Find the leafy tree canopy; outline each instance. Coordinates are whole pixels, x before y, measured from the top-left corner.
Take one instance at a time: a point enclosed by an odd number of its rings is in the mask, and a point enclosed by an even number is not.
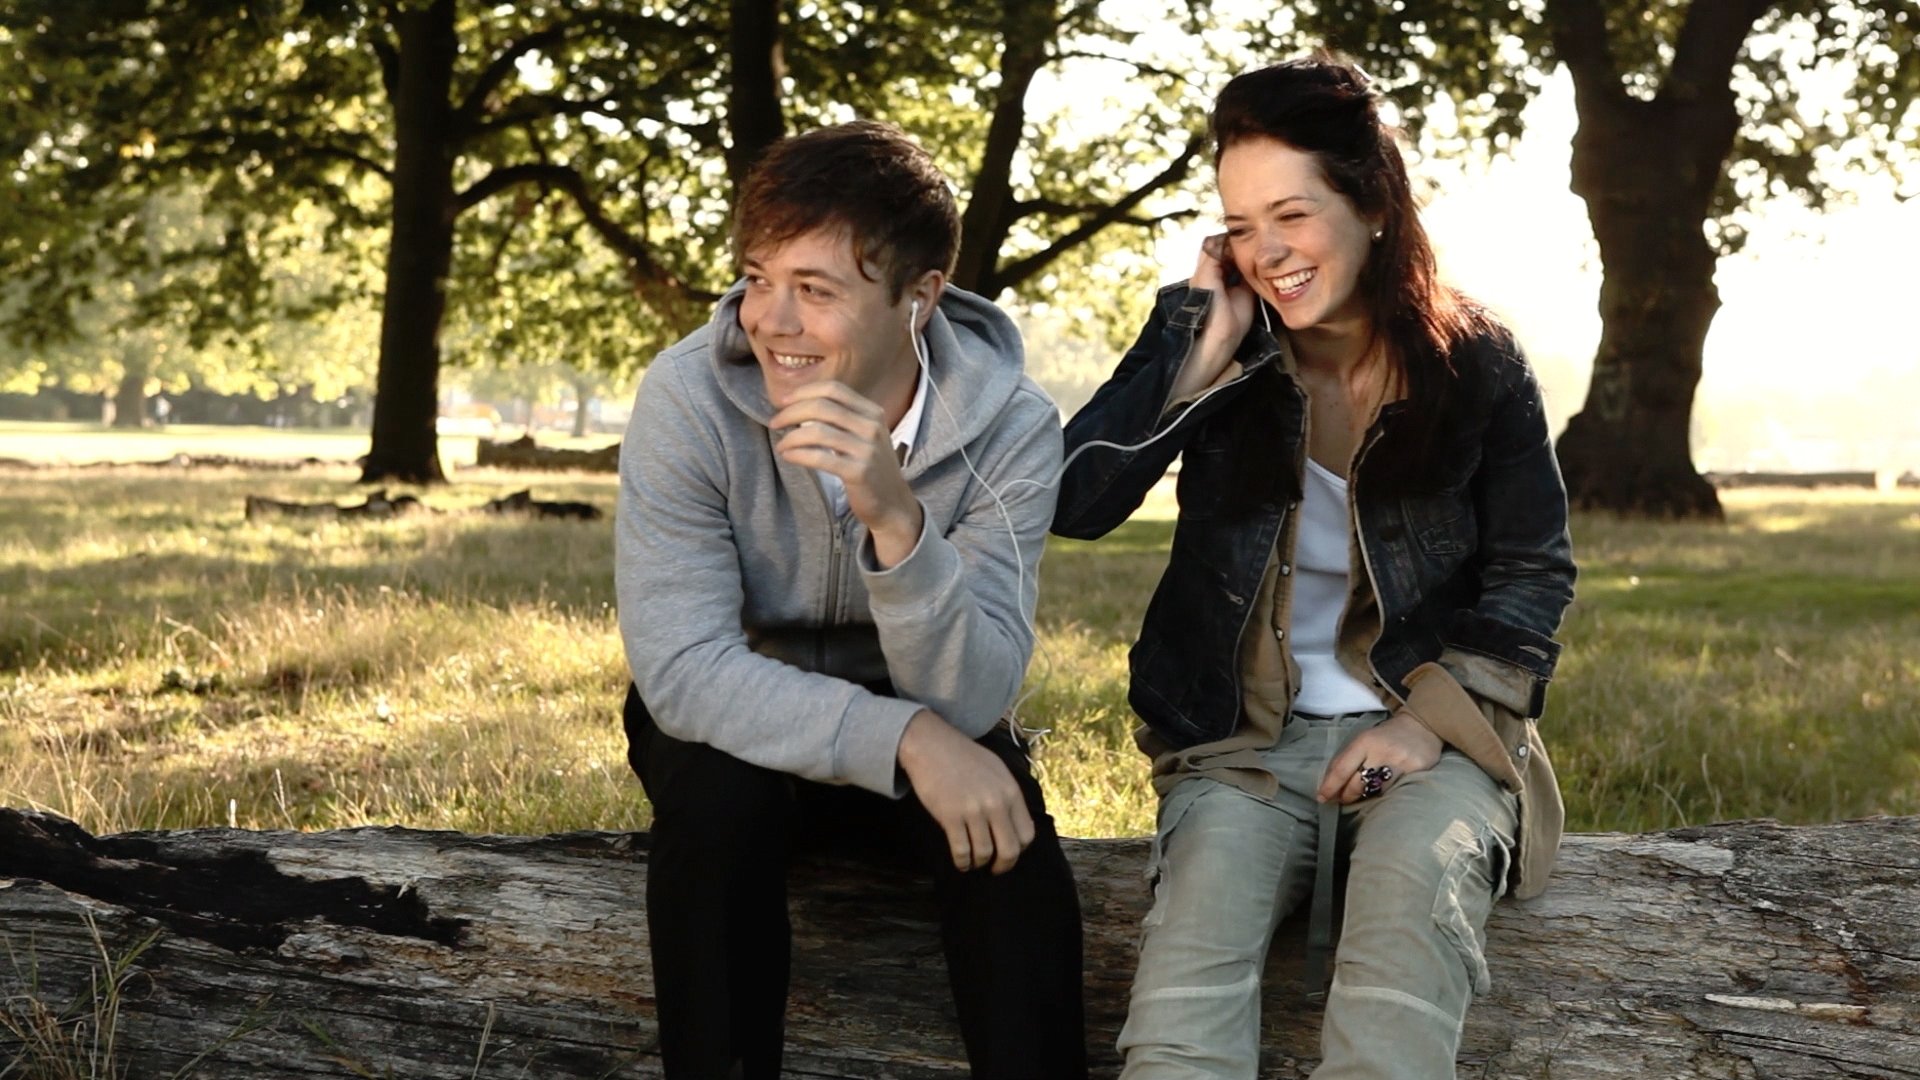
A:
[[[1061,259],[1117,224],[1145,225],[1170,212],[1160,193],[1188,179],[1195,129],[1204,117],[1206,48],[1189,40],[1184,71],[1141,61],[1141,30],[1110,26],[1094,3],[807,5],[619,2],[475,3],[357,0],[104,0],[76,19],[60,0],[19,0],[0,16],[0,135],[15,162],[0,219],[0,244],[30,297],[7,321],[13,336],[46,341],[71,330],[95,268],[137,263],[134,221],[148,195],[192,177],[205,184],[205,214],[219,225],[190,254],[217,268],[192,315],[198,328],[241,325],[276,309],[264,263],[307,241],[284,227],[303,206],[325,211],[321,243],[369,255],[387,244],[394,218],[394,181],[409,166],[399,106],[407,77],[430,64],[409,56],[405,20],[446,10],[454,47],[436,153],[453,158],[449,214],[458,219],[447,279],[448,318],[493,329],[493,347],[467,359],[483,362],[563,348],[585,331],[623,343],[593,362],[629,367],[696,320],[732,274],[724,237],[743,126],[774,134],[862,115],[894,119],[926,142],[969,199],[987,190],[998,204],[968,222],[974,270],[961,284],[1067,302],[1112,292]],[[1025,102],[1028,80],[1051,67],[1134,87],[1132,120],[1118,133],[1081,134]],[[736,94],[745,63],[767,67],[775,89],[771,125]],[[770,20],[766,54],[739,50],[738,38],[750,19]],[[1104,237],[1137,248],[1144,230]]]
[[[1920,146],[1920,40],[1920,4],[1904,0],[1398,0],[1388,6],[1355,0],[1314,0],[1273,17],[1262,32],[1293,40],[1304,31],[1360,58],[1382,80],[1414,132],[1442,119],[1441,138],[1504,151],[1522,134],[1524,109],[1563,63],[1590,95],[1644,118],[1706,98],[1729,96],[1738,124],[1705,222],[1722,254],[1736,250],[1746,235],[1739,221],[1764,199],[1792,194],[1816,209],[1856,187],[1855,174],[1894,171],[1902,198],[1920,194],[1914,149]]]

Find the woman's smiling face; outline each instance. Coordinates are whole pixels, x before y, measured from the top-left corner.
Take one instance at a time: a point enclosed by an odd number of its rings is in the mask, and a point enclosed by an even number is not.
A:
[[[1331,330],[1366,324],[1369,316],[1357,286],[1371,251],[1375,225],[1361,216],[1349,199],[1330,187],[1313,155],[1275,139],[1257,136],[1236,142],[1221,153],[1217,173],[1230,255],[1239,272],[1261,298],[1274,308],[1290,331]]]

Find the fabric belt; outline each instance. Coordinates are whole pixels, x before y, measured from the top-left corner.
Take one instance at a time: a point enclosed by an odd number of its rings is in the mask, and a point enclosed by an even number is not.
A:
[[[1308,969],[1306,983],[1309,1000],[1324,1001],[1330,984],[1332,955],[1334,950],[1333,921],[1334,873],[1339,823],[1343,807],[1338,801],[1319,805],[1315,881],[1311,904],[1307,948]],[[1340,736],[1342,729],[1337,722],[1351,717],[1370,715],[1380,711],[1371,710],[1330,716],[1297,712],[1292,716],[1325,721],[1336,721],[1325,726],[1325,752],[1322,772],[1355,736],[1367,728],[1356,728],[1344,740]]]

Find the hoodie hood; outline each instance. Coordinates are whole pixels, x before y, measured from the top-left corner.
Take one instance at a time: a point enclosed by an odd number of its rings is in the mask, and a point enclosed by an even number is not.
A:
[[[1018,330],[1001,309],[978,295],[949,285],[925,330],[931,386],[921,435],[906,471],[909,478],[978,438],[997,420],[1024,381],[1024,350]],[[738,281],[720,300],[708,329],[709,359],[719,386],[732,405],[761,425],[767,425],[774,411],[765,391],[765,382],[738,315],[746,284]]]

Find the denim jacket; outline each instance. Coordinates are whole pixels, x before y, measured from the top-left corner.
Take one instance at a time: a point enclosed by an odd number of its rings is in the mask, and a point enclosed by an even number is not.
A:
[[[1180,506],[1170,557],[1130,655],[1130,704],[1146,724],[1175,749],[1218,740],[1235,731],[1242,713],[1238,646],[1276,538],[1298,499],[1283,492],[1236,508],[1228,466],[1248,445],[1233,438],[1234,421],[1256,420],[1262,458],[1299,476],[1305,461],[1307,393],[1280,362],[1280,343],[1256,323],[1237,351],[1241,375],[1190,406],[1171,408],[1171,387],[1208,313],[1213,293],[1181,284],[1162,289],[1150,320],[1113,375],[1065,427],[1068,454],[1096,439],[1129,447],[1165,435],[1137,451],[1094,446],[1078,456],[1063,476],[1053,532],[1070,538],[1095,539],[1125,521],[1178,455],[1183,457],[1176,488]],[[1570,552],[1565,491],[1551,445],[1538,384],[1515,344],[1503,334],[1488,334],[1460,345],[1450,359],[1458,375],[1431,450],[1440,455],[1435,482],[1392,497],[1381,495],[1375,447],[1390,436],[1405,406],[1388,404],[1365,435],[1350,472],[1360,551],[1380,608],[1382,630],[1368,657],[1376,689],[1404,701],[1408,675],[1425,662],[1437,662],[1470,692],[1526,718],[1539,717],[1560,647],[1552,636],[1571,597],[1575,571]]]

